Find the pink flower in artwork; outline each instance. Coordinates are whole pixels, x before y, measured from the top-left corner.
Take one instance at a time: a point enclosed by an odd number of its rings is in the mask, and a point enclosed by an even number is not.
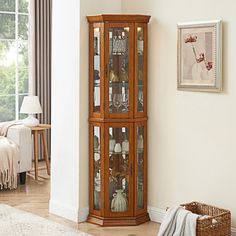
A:
[[[208,71],[212,69],[213,67],[213,62],[208,62],[206,65],[206,67]]]
[[[205,60],[205,58],[204,53],[200,53],[199,56],[199,58],[196,58],[196,62],[199,63]]]
[[[185,39],[184,38],[185,43],[190,43],[198,41],[197,40],[197,36],[191,36],[190,34],[190,36]]]
[[[205,54],[204,53],[200,53],[198,58],[197,55],[194,45],[194,43],[198,42],[197,41],[197,35],[191,36],[193,35],[190,35],[184,39],[184,43],[190,43],[192,47],[193,52],[196,62],[196,63],[200,63],[204,61],[206,69],[209,71],[210,70],[213,68],[213,63],[211,62],[207,62],[205,56]]]

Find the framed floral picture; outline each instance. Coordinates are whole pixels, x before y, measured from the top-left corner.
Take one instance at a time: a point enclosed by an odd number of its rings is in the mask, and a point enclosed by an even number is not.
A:
[[[221,19],[216,21],[201,22],[181,23],[178,24],[178,73],[177,86],[179,90],[205,91],[220,92],[222,89],[222,31],[222,23]]]

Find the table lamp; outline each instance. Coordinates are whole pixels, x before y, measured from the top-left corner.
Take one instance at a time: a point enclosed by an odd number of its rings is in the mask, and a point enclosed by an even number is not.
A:
[[[42,109],[40,104],[38,96],[34,96],[30,95],[31,96],[26,96],[24,97],[20,111],[20,113],[23,113],[28,114],[28,117],[23,120],[23,125],[33,127],[39,125],[39,120],[34,117],[34,114],[42,113]]]

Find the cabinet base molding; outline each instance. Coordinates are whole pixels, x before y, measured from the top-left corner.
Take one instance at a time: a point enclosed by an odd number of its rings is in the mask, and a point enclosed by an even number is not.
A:
[[[111,217],[107,218],[93,215],[89,214],[87,221],[90,223],[96,224],[102,226],[133,226],[141,224],[146,222],[150,220],[148,213],[147,213],[134,217],[119,217],[113,218]]]

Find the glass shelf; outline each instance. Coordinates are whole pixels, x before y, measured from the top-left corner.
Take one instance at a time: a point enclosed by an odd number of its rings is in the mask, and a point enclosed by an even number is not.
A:
[[[109,151],[109,154],[110,156],[115,155],[129,155],[129,152],[125,151],[120,152],[116,152],[112,151],[114,152]]]
[[[111,56],[117,57],[124,56],[128,56],[128,53],[124,53],[116,54],[112,53]]]
[[[128,88],[129,86],[129,82],[127,81],[116,81],[118,82],[109,81],[109,87],[123,87]]]

